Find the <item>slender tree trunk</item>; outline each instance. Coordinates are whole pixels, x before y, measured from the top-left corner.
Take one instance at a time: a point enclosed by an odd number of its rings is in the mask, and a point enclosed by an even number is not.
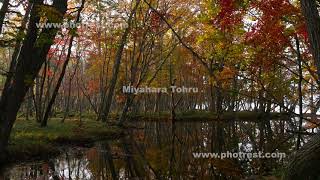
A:
[[[67,97],[65,104],[66,104],[65,107],[66,107],[65,110],[64,115],[61,121],[63,124],[65,120],[68,116],[69,114],[70,105],[71,91],[72,77],[70,77],[69,79],[69,83],[67,95],[66,99]]]
[[[63,65],[62,71],[59,77],[58,81],[51,98],[45,112],[44,117],[42,120],[41,125],[41,127],[45,127],[47,126],[47,122],[54,103],[58,94],[63,79],[67,68],[67,66],[70,60],[71,52],[75,35],[72,35],[70,39],[67,56],[65,61]],[[85,2],[85,0],[82,0],[82,2],[81,6],[78,11],[78,13],[76,19],[76,23],[78,23],[80,19],[81,12],[84,6]]]
[[[11,81],[11,79],[15,70],[17,62],[17,59],[21,49],[22,43],[21,45],[22,39],[20,38],[18,38],[16,42],[15,47],[13,52],[12,57],[9,68],[9,73],[7,77],[8,81],[5,82],[10,83]],[[19,31],[17,37],[22,37],[26,28],[27,23],[29,19],[28,17],[29,17],[31,10],[33,4],[30,2],[28,2],[25,15],[22,21],[22,23]],[[3,85],[6,86],[8,86],[8,84]],[[1,35],[1,31],[0,33]]]
[[[299,150],[301,142],[300,143],[301,139],[302,126],[303,116],[303,105],[302,88],[302,82],[303,78],[302,69],[302,62],[300,51],[300,45],[298,37],[294,38],[296,39],[297,57],[297,59],[299,74],[298,92],[299,96],[299,122],[298,133],[296,149]]]
[[[112,78],[111,78],[109,90],[105,101],[102,110],[101,117],[98,117],[98,119],[102,119],[102,120],[104,123],[107,119],[111,108],[111,104],[113,99],[114,92],[116,85],[122,57],[123,50],[130,32],[132,24],[132,20],[135,13],[139,5],[140,1],[141,0],[137,0],[134,8],[131,12],[131,13],[128,20],[128,25],[123,34],[120,40],[118,49],[116,53],[115,60],[113,68]]]
[[[153,112],[156,113],[156,112],[160,112],[159,109],[159,104],[161,97],[161,92],[159,92],[158,94],[157,92],[155,99],[155,103]]]
[[[40,86],[39,83],[39,77],[36,77],[35,82],[35,92],[33,92],[33,99],[35,110],[35,118],[37,123],[40,123],[41,122],[40,113],[39,107],[38,107],[40,103],[39,102],[40,89],[39,86]]]
[[[2,30],[4,22],[5,16],[8,10],[9,4],[9,0],[5,0],[2,2],[2,6],[0,10],[0,35],[2,32]]]
[[[32,108],[32,89],[30,89],[28,93],[29,95],[27,98],[27,103],[26,116],[26,120],[29,120],[30,115],[32,115],[32,110],[31,112]]]
[[[176,109],[175,104],[175,98],[173,90],[171,89],[170,93],[171,99],[169,100],[171,100],[170,104],[171,110],[171,119],[172,123],[175,123],[176,119],[176,116],[175,107]],[[174,86],[174,80],[171,85]]]
[[[126,100],[125,104],[122,111],[121,116],[120,116],[118,125],[121,126],[122,126],[126,119],[127,115],[127,113],[133,102],[134,98],[132,94],[128,94]]]
[[[210,91],[210,102],[209,107],[210,105],[210,110],[211,112],[215,112],[216,110],[216,105],[215,101],[216,103],[215,88],[213,84],[213,79],[214,78],[210,77],[210,83],[209,81]]]

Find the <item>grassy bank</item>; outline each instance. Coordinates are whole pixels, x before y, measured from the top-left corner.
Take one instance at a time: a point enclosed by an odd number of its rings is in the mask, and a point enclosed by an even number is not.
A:
[[[215,121],[219,120],[226,121],[232,121],[236,120],[243,121],[259,121],[262,119],[266,119],[268,118],[274,120],[279,119],[283,120],[287,120],[289,117],[287,113],[271,113],[268,115],[264,113],[252,112],[247,111],[235,112],[225,112],[219,115],[216,113],[201,111],[189,111],[187,112],[183,112],[177,113],[176,117],[177,121]],[[167,113],[163,112],[161,113],[150,113],[140,114],[130,115],[132,119],[137,120],[157,121],[161,121],[170,120],[170,113]]]
[[[13,130],[11,134],[8,150],[9,155],[7,160],[11,162],[32,159],[40,159],[47,158],[59,154],[61,150],[61,146],[73,145],[80,146],[91,146],[95,141],[109,139],[121,136],[122,132],[119,128],[105,124],[106,123],[99,122],[92,120],[83,120],[80,126],[79,121],[70,119],[65,122],[66,123],[61,123],[59,118],[54,118],[49,121],[48,127],[42,128],[33,120],[18,119],[15,124]]]
[[[259,121],[262,119],[268,119],[277,120],[275,119],[288,120],[289,118],[289,113],[279,113],[271,112],[268,116],[266,113],[262,113],[251,111],[227,112],[220,114],[215,113],[206,111],[188,111],[184,112],[176,112],[176,119],[179,121],[215,121],[219,120],[228,121],[232,121],[236,120],[243,121]],[[129,119],[137,120],[154,121],[166,121],[170,120],[170,112],[159,112],[155,113],[151,112],[145,112],[147,113],[140,112],[142,113],[128,113]],[[88,119],[96,119],[97,117],[92,113],[85,113],[81,116]],[[118,120],[120,116],[119,114],[111,113],[108,121]],[[55,116],[57,118],[62,118],[64,113],[56,113]],[[70,113],[68,118],[73,118],[79,115]]]

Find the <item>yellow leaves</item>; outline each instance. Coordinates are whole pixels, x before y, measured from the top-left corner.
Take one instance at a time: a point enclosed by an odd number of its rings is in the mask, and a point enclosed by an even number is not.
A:
[[[216,82],[214,77],[213,76],[209,76],[209,84],[216,85]]]
[[[61,13],[54,8],[49,6],[41,5],[37,5],[38,16],[39,15],[41,19],[41,21],[48,20],[48,19],[52,22],[58,22],[60,19]]]
[[[315,73],[316,72],[316,68],[313,64],[311,67],[310,65],[310,70]]]
[[[236,71],[235,70],[230,68],[231,67],[224,67],[224,68],[220,73],[219,71],[218,77],[217,77],[219,81],[230,81],[232,78],[233,80],[233,78],[236,73]]]
[[[220,84],[221,82],[222,88],[228,88],[231,84],[236,73],[236,70],[234,68],[228,67],[224,67],[222,71],[217,71],[214,76],[209,76],[209,84],[214,85],[212,86],[217,86],[218,81]]]

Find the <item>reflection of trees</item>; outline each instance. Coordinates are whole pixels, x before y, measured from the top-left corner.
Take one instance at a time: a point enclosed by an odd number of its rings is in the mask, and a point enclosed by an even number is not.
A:
[[[157,157],[148,156],[150,161],[155,162],[152,159],[167,157],[167,165],[168,169],[163,168],[159,170],[163,176],[168,171],[172,178],[187,177],[217,177],[222,175],[226,177],[238,177],[256,172],[263,167],[279,167],[279,162],[275,159],[254,159],[253,161],[233,159],[229,159],[221,160],[217,159],[213,160],[207,159],[194,159],[191,152],[232,152],[247,151],[258,152],[260,149],[266,152],[275,152],[275,146],[281,152],[287,152],[291,143],[286,143],[288,136],[283,136],[283,121],[271,121],[265,120],[264,124],[263,131],[259,131],[259,123],[235,121],[230,122],[202,123],[177,123],[176,130],[171,132],[166,124],[155,122],[161,131],[153,131],[151,126],[150,131],[146,130],[145,141],[141,142],[141,146],[145,146],[145,149],[151,150],[153,147],[170,147],[170,151],[163,148],[162,153],[167,155],[160,155]],[[265,168],[265,171],[269,171],[270,168]],[[153,141],[154,137],[159,140]],[[263,140],[259,139],[262,135]],[[277,142],[284,143],[283,145]],[[157,163],[154,167],[157,168]],[[149,128],[147,124],[146,129]],[[161,129],[162,126],[166,127]],[[159,154],[155,153],[155,156]]]
[[[283,165],[277,159],[254,159],[250,161],[246,159],[195,159],[192,155],[193,152],[237,152],[250,151],[257,152],[261,150],[268,152],[289,152],[290,147],[294,146],[295,142],[292,135],[289,135],[284,132],[284,121],[269,121],[265,120],[264,122],[245,122],[241,121],[217,122],[191,122],[187,123],[177,122],[173,124],[161,122],[144,123],[145,129],[133,129],[129,136],[116,141],[104,142],[100,142],[93,148],[86,150],[85,157],[76,151],[69,152],[60,157],[50,163],[41,163],[14,169],[10,173],[11,179],[22,179],[53,178],[54,171],[58,178],[73,179],[152,179],[223,179],[238,178],[259,173],[268,173],[271,167],[275,168]]]
[[[52,161],[43,162],[27,164],[22,166],[17,166],[11,169],[10,170],[8,175],[5,175],[5,177],[9,177],[13,180],[29,179],[36,180],[44,180],[51,179],[55,180],[68,179],[82,179],[80,180],[90,179],[90,174],[86,167],[87,163],[83,159],[78,157],[73,154],[70,157],[70,153],[65,153],[64,155]],[[2,178],[5,179],[7,178]]]

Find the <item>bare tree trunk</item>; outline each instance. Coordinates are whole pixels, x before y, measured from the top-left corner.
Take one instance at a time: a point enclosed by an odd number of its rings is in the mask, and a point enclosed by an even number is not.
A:
[[[160,112],[159,109],[159,104],[161,96],[161,92],[160,92],[156,94],[155,99],[155,103],[153,112],[156,113],[156,112]]]
[[[2,2],[2,6],[0,10],[0,35],[2,32],[2,30],[4,22],[5,16],[8,10],[9,4],[9,0],[5,0]]]
[[[74,78],[70,77],[69,78],[69,84],[67,92],[67,96],[66,99],[67,97],[65,104],[66,104],[65,107],[65,111],[62,119],[61,121],[63,124],[66,118],[67,118],[69,114],[70,104],[71,89],[72,79]]]
[[[318,78],[320,77],[320,18],[319,13],[317,8],[317,4],[316,0],[301,0],[301,8],[306,20],[307,26],[308,35],[310,40],[311,46],[311,48],[317,70]]]
[[[170,94],[171,99],[169,100],[171,100],[170,104],[171,118],[172,123],[175,123],[176,119],[176,115],[175,108],[176,110],[174,94],[173,89],[171,89]],[[175,86],[175,79],[171,82],[171,86]]]
[[[209,85],[210,87],[210,102],[209,107],[210,105],[210,110],[211,112],[215,112],[216,110],[216,103],[215,88],[213,82],[213,75],[210,75]]]
[[[131,106],[134,100],[134,98],[132,94],[128,94],[126,100],[125,104],[123,108],[121,116],[120,116],[118,125],[121,126],[123,126],[124,121],[125,122],[129,109]]]
[[[77,72],[79,67],[79,62],[80,60],[78,56],[77,57],[77,63],[73,73],[71,75],[70,73],[69,81],[68,92],[67,96],[66,105],[65,112],[62,120],[61,121],[63,124],[65,120],[68,117],[70,109],[70,103],[71,95],[72,81],[76,75]],[[77,81],[78,83],[78,79],[77,77]],[[77,84],[78,86],[79,88],[79,84]],[[80,88],[77,89],[80,90]]]
[[[297,142],[296,149],[299,150],[301,142],[300,143],[301,139],[302,126],[303,116],[303,105],[302,88],[302,82],[303,78],[302,69],[302,62],[300,51],[300,46],[298,37],[294,38],[296,39],[297,57],[297,60],[299,72],[299,81],[298,85],[299,103],[299,122]]]
[[[120,40],[118,49],[116,53],[115,60],[113,68],[112,78],[111,78],[109,90],[105,101],[102,110],[101,117],[98,117],[98,119],[100,119],[104,122],[107,120],[110,110],[114,92],[117,81],[121,61],[122,57],[122,53],[128,37],[131,29],[132,24],[132,20],[135,13],[139,5],[140,1],[141,0],[137,0],[134,8],[131,12],[131,13],[128,20],[128,25],[123,34]]]
[[[26,120],[29,120],[30,115],[32,115],[32,110],[31,112],[32,106],[32,89],[30,89],[28,93],[29,94],[27,98],[27,103],[26,116]]]
[[[51,98],[45,112],[44,117],[42,120],[41,125],[41,127],[45,127],[47,126],[47,122],[51,111],[52,111],[52,107],[55,101],[57,96],[63,79],[66,71],[66,69],[70,59],[72,46],[74,41],[75,35],[73,34],[70,39],[67,56],[65,61],[63,65],[62,71],[59,77],[58,81]],[[81,12],[84,6],[85,2],[85,0],[82,0],[81,6],[78,10],[78,13],[76,19],[76,23],[78,23],[80,19]]]

